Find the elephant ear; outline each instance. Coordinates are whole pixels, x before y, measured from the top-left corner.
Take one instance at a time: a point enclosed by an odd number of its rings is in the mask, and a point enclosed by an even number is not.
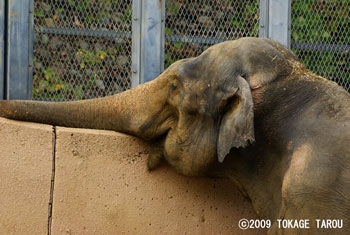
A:
[[[253,102],[251,93],[249,85],[241,76],[238,76],[236,81],[237,83],[238,89],[235,95],[238,99],[237,105],[231,105],[230,109],[227,110],[222,117],[219,132],[217,148],[218,158],[219,162],[223,162],[226,156],[230,151],[231,147],[232,148],[246,147],[250,142],[254,142],[255,138],[254,136],[253,109]]]

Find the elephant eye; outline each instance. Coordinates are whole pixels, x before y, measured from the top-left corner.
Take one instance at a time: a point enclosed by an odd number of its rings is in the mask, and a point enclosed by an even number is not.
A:
[[[234,96],[231,96],[224,98],[221,102],[218,107],[219,112],[224,113],[231,109],[233,106],[238,105],[236,104],[240,101],[238,101],[238,97],[237,97],[233,95]]]
[[[175,89],[176,91],[177,85],[178,84],[173,83],[170,85],[170,89],[174,91]]]
[[[247,79],[247,74],[245,73],[241,73],[240,76],[244,78],[246,81]]]

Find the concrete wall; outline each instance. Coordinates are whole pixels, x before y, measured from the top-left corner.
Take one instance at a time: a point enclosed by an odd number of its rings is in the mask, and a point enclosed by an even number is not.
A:
[[[245,200],[230,181],[222,179],[192,178],[179,175],[166,165],[150,173],[146,169],[146,162],[149,146],[144,142],[134,137],[109,131],[76,129],[57,127],[55,134],[52,126],[0,119],[0,234],[81,234],[266,234],[264,230],[240,230],[236,224],[240,218],[256,218],[249,201]],[[50,201],[53,202],[51,211]]]

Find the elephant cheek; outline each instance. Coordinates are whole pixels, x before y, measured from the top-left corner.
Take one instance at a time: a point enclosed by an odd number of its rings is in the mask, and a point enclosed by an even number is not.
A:
[[[185,153],[184,155],[185,150],[181,146],[175,139],[176,138],[171,138],[174,136],[168,135],[165,142],[164,149],[164,156],[166,160],[170,165],[176,169],[176,171],[184,175],[188,175],[189,170],[186,163],[186,157],[184,157]]]
[[[193,151],[191,151],[191,157],[190,155],[191,163],[191,171],[196,174],[192,174],[194,175],[201,176],[206,174],[209,168],[213,163],[217,161],[216,148],[216,146],[211,147],[212,145],[209,146],[201,146],[201,148],[197,148]]]
[[[168,136],[165,143],[165,157],[169,164],[175,168],[177,172],[184,175],[191,176],[201,176],[205,174],[212,163],[216,161],[217,158],[216,153],[216,147],[215,143],[202,142],[194,141],[180,142],[171,136]]]

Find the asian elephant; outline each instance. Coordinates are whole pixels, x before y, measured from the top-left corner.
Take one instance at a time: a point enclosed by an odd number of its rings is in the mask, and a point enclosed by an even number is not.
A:
[[[230,178],[251,201],[258,216],[264,219],[270,219],[273,223],[269,234],[350,234],[350,94],[333,82],[314,74],[305,68],[290,51],[278,43],[269,39],[259,38],[242,38],[237,40],[224,42],[210,47],[197,57],[181,60],[173,64],[156,79],[125,92],[108,97],[89,100],[64,102],[18,101],[0,101],[0,116],[15,119],[62,126],[113,130],[137,136],[149,142],[153,148],[148,160],[148,169],[154,169],[163,158],[180,173],[186,175],[210,175]],[[298,221],[309,220],[309,229],[285,228],[276,221],[279,219]],[[326,219],[342,220],[344,226],[339,229],[323,228],[322,223],[330,224]]]

